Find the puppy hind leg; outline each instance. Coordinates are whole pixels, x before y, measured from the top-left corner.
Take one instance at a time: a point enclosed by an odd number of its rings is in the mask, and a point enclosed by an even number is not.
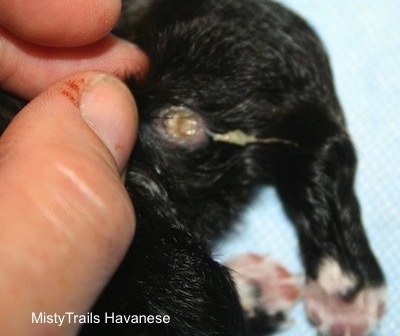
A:
[[[303,261],[306,269],[307,282],[304,294],[306,307],[310,320],[323,335],[341,335],[362,336],[373,330],[382,314],[385,302],[385,294],[384,276],[372,252],[362,225],[359,207],[353,188],[356,161],[353,147],[346,133],[339,133],[322,141],[311,150],[300,150],[277,170],[277,188],[289,215],[293,220],[297,229]]]
[[[140,160],[136,159],[134,168],[127,173],[128,190],[131,194],[137,218],[137,227],[134,239],[123,262],[94,307],[93,313],[103,317],[108,312],[123,316],[143,315],[148,316],[169,316],[167,323],[103,323],[86,325],[82,330],[82,335],[88,336],[104,334],[114,335],[169,336],[207,336],[211,335],[240,336],[245,335],[244,328],[243,313],[234,285],[226,268],[212,260],[210,251],[207,245],[197,239],[182,225],[166,192],[158,181],[155,175],[150,176],[151,169],[139,170]]]
[[[212,260],[206,249],[196,242],[188,232],[177,229],[158,229],[153,227],[150,231],[138,229],[135,239],[123,263],[93,309],[92,313],[101,317],[101,324],[85,324],[80,336],[105,335],[180,336],[190,336],[194,335],[203,336],[215,335],[234,336],[245,336],[243,314],[235,288],[227,270],[221,265]],[[105,314],[130,318],[134,316],[154,316],[168,321],[160,323],[120,323],[104,322]]]
[[[298,301],[302,292],[303,280],[301,276],[294,275],[287,271],[285,267],[272,260],[267,256],[263,256],[252,253],[247,253],[236,256],[226,262],[238,291],[241,303],[246,315],[246,327],[249,335],[253,336],[260,335],[286,328],[292,325],[291,320],[286,317],[288,313]]]

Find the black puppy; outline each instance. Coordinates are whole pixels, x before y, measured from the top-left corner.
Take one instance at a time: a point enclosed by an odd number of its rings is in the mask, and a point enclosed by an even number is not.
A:
[[[138,103],[140,118],[140,135],[131,159],[126,182],[137,212],[137,233],[126,258],[93,309],[93,313],[101,317],[101,323],[88,323],[82,327],[82,335],[225,335],[262,334],[276,327],[282,314],[259,308],[257,303],[245,314],[239,302],[239,296],[227,268],[212,260],[210,250],[213,240],[226,232],[253,196],[259,185],[273,184],[277,189],[287,212],[297,228],[306,277],[304,294],[308,316],[322,334],[362,336],[376,326],[384,306],[384,278],[363,231],[358,203],[353,189],[356,161],[355,154],[334,89],[327,56],[316,35],[302,19],[276,3],[265,0],[131,0],[124,3],[123,15],[116,29],[117,34],[139,44],[150,57],[151,69],[146,79],[128,81]],[[116,316],[155,315],[171,317],[168,323],[115,323],[103,321],[106,313]],[[20,105],[4,93],[0,102],[1,122],[4,127]]]

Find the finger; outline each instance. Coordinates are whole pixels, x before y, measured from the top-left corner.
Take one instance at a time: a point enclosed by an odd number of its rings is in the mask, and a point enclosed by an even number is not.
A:
[[[0,296],[2,300],[0,315],[7,324],[2,323],[2,333],[9,335],[70,334],[78,328],[78,324],[48,325],[45,333],[41,324],[32,324],[31,317],[33,312],[59,313],[72,312],[83,314],[90,308],[96,297],[117,267],[131,240],[134,229],[134,215],[132,205],[120,179],[120,173],[130,153],[136,132],[137,117],[134,102],[127,88],[113,77],[91,73],[81,73],[62,80],[28,104],[16,117],[0,139],[0,270]]]
[[[140,77],[144,76],[148,67],[148,58],[139,48],[128,42],[110,35],[99,41],[87,46],[76,48],[50,48],[42,47],[28,43],[15,37],[0,27],[0,81],[1,87],[25,99],[31,99],[59,79],[74,72],[86,70],[98,70],[115,74],[119,77],[125,77],[129,75]]]
[[[61,46],[65,47],[80,46],[88,44],[98,40],[105,36],[111,29],[117,21],[121,8],[121,1],[115,0],[88,0],[84,1],[80,0],[59,1],[47,0],[36,1],[26,0],[5,0],[0,2],[0,24],[15,35],[29,42],[47,46]]]

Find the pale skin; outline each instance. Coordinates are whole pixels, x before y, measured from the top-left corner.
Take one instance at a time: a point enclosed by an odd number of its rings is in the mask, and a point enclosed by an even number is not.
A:
[[[0,325],[4,335],[75,335],[80,325],[64,323],[61,327],[54,324],[32,324],[32,312],[84,314],[90,307],[118,265],[133,237],[135,228],[134,210],[121,180],[121,175],[134,144],[137,126],[137,112],[134,100],[129,91],[116,77],[103,74],[111,73],[121,76],[128,74],[144,76],[148,65],[148,59],[136,46],[107,34],[118,18],[121,4],[116,0],[82,0],[60,1],[2,0],[0,4],[0,86],[32,102],[19,113],[0,139]]]

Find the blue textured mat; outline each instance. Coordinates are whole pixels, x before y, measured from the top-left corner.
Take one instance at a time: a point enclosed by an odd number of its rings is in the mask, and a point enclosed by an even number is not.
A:
[[[358,152],[359,164],[357,179],[357,191],[362,208],[364,221],[372,246],[385,271],[389,287],[388,296],[388,311],[376,336],[400,336],[400,330],[400,150],[400,2],[396,0],[281,0],[280,2],[293,9],[307,19],[321,37],[330,55],[338,94],[346,114],[347,122]],[[283,212],[274,190],[268,189],[261,193],[255,204],[247,211],[237,235],[221,243],[215,252],[222,260],[242,252],[253,251],[260,253],[267,253],[273,258],[281,262],[294,272],[301,272],[297,251],[297,243],[294,233]],[[302,305],[297,305],[293,312],[294,325],[289,330],[279,333],[283,336],[310,336],[316,334],[306,321]]]

